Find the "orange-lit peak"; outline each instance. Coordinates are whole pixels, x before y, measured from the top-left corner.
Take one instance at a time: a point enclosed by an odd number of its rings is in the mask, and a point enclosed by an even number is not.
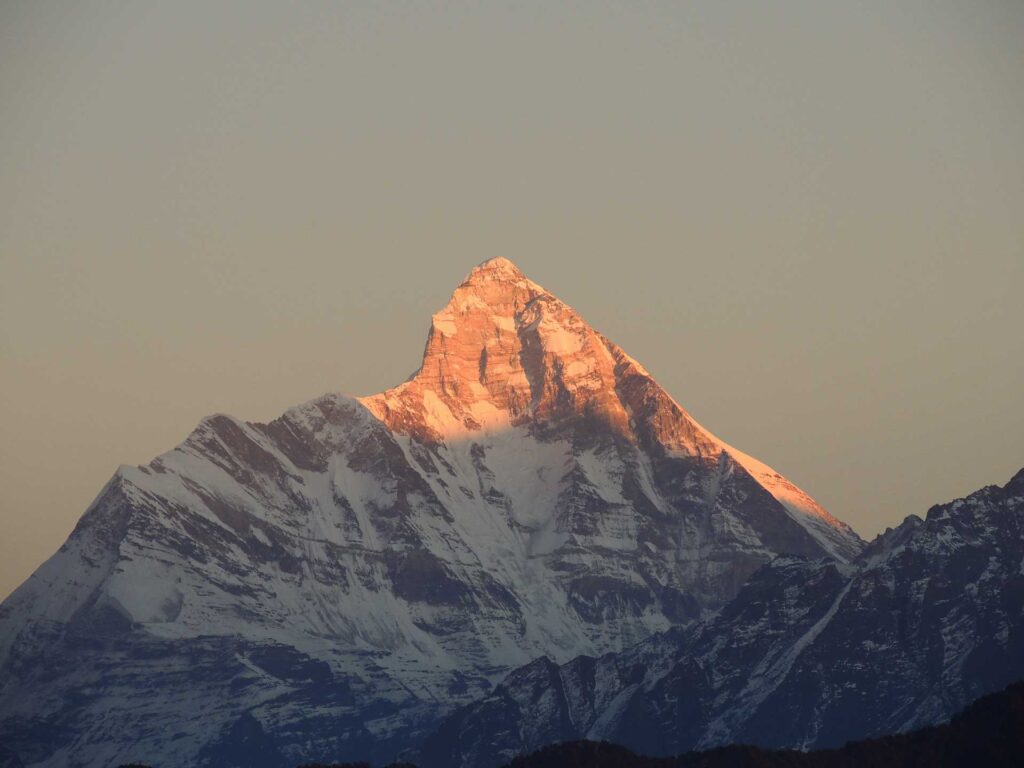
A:
[[[528,278],[509,259],[498,257],[475,266],[445,307],[434,314],[420,369],[404,384],[360,401],[391,429],[435,446],[453,440],[494,440],[496,435],[575,435],[582,443],[608,441],[636,446],[655,445],[663,455],[675,458],[694,457],[707,462],[728,454],[728,465],[740,468],[777,500],[795,520],[828,550],[843,558],[859,549],[856,535],[830,515],[807,494],[766,465],[732,448],[695,422],[633,359],[590,327],[574,310]]]
[[[481,263],[474,268],[467,279],[469,281],[475,279],[500,278],[521,279],[525,277],[521,270],[510,260],[504,257],[494,257]]]

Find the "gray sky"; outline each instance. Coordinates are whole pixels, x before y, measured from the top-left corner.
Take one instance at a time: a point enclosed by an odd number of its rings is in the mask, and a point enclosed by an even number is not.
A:
[[[1007,478],[1024,464],[1024,2],[522,3],[5,2],[0,12],[0,595],[7,594],[57,547],[119,463],[141,464],[180,441],[203,415],[220,411],[260,421],[330,389],[365,395],[399,382],[417,367],[430,318],[474,263],[506,255],[643,363],[671,394],[717,435],[774,466],[866,536],[937,503]]]

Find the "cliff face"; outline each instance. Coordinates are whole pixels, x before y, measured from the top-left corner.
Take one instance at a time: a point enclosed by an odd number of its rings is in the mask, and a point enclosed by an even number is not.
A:
[[[697,424],[628,355],[588,326],[573,310],[524,276],[508,260],[496,259],[475,268],[433,320],[421,368],[408,382],[377,396],[355,399],[332,394],[292,409],[269,424],[247,423],[222,414],[205,419],[181,445],[144,466],[119,468],[64,546],[0,607],[0,737],[29,765],[96,765],[139,758],[172,764],[217,762],[234,739],[267,738],[267,764],[347,755],[383,759],[416,740],[452,707],[484,694],[509,671],[542,656],[558,661],[623,649],[655,632],[696,621],[732,598],[750,574],[780,553],[846,563],[863,548],[858,536],[771,469],[723,443]]]

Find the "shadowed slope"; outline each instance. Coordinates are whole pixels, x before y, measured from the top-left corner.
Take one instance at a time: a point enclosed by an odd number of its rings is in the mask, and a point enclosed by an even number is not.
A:
[[[490,768],[545,744],[583,738],[613,741],[647,754],[664,755],[734,743],[797,748],[838,746],[849,740],[890,733],[941,722],[974,698],[1024,676],[1024,469],[1002,487],[986,487],[965,498],[930,509],[925,520],[910,515],[902,525],[877,538],[852,565],[782,556],[761,568],[720,611],[700,622],[660,633],[624,651],[595,658],[583,656],[563,665],[541,658],[511,673],[492,693],[452,714],[422,746],[422,763],[433,768]]]
[[[512,761],[507,768],[972,768],[976,766],[1009,767],[1024,764],[1024,683],[1017,683],[1000,692],[983,697],[969,706],[948,724],[881,738],[850,743],[839,749],[804,752],[782,750],[770,751],[747,746],[731,746],[669,758],[642,757],[623,747],[606,743],[576,742],[552,746]]]

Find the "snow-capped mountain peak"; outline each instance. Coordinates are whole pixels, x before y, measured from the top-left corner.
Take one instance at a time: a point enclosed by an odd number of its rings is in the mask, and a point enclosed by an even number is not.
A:
[[[474,269],[454,293],[448,304],[433,316],[421,367],[411,380],[380,395],[362,399],[369,409],[388,423],[401,428],[412,413],[418,425],[442,438],[483,428],[518,426],[530,422],[546,423],[557,417],[579,412],[615,389],[615,361],[603,339],[568,306],[528,278],[508,259],[497,258],[485,262]],[[622,406],[611,408],[618,423],[624,421]],[[607,407],[616,405],[605,397]]]
[[[84,765],[127,761],[133,743],[155,762],[195,765],[225,729],[265,726],[291,735],[285,746],[293,763],[339,753],[385,759],[450,707],[473,698],[518,665],[545,655],[554,661],[618,650],[658,631],[697,620],[721,608],[757,568],[781,554],[846,560],[861,549],[861,540],[773,470],[723,443],[691,418],[634,359],[591,327],[570,307],[529,279],[506,258],[476,266],[432,320],[420,370],[408,381],[381,394],[357,399],[331,394],[291,409],[266,425],[219,415],[204,419],[182,444],[142,467],[122,467],[82,518],[66,544],[0,607],[0,737],[32,750],[32,763],[63,766],[71,749]],[[24,724],[51,717],[62,701],[76,701],[60,746],[30,742]],[[97,670],[117,665],[120,682],[109,690],[96,686]],[[331,728],[314,727],[316,718],[331,719]]]
[[[635,444],[648,443],[679,455],[717,461],[724,454],[755,478],[830,555],[846,560],[860,548],[859,538],[802,490],[768,466],[725,443],[702,427],[655,382],[646,369],[588,325],[575,310],[526,276],[507,258],[494,258],[475,267],[455,291],[447,305],[433,316],[421,367],[407,383],[360,401],[393,430],[436,444],[452,439],[470,440],[475,432],[523,428],[535,435],[550,435],[587,421],[590,428]]]

